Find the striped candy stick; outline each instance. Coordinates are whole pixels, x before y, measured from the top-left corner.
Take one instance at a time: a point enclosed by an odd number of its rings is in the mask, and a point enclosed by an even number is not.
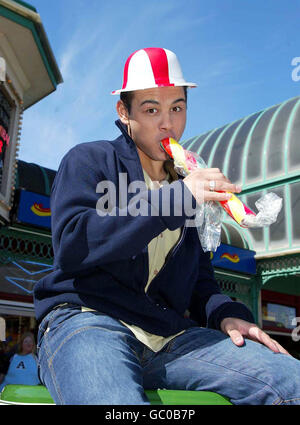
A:
[[[185,175],[189,174],[192,171],[197,168],[203,168],[198,162],[195,157],[194,153],[185,149],[173,138],[169,137],[161,140],[161,146],[170,157],[174,160],[176,167],[183,169]],[[226,212],[228,214],[242,227],[248,227],[246,223],[247,216],[256,216],[256,214],[249,208],[235,195],[231,192],[231,199],[224,201],[220,201],[221,205]]]

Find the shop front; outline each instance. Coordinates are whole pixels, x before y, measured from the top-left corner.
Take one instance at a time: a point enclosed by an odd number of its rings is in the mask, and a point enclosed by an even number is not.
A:
[[[6,319],[6,348],[11,348],[15,345],[21,333],[28,330],[35,330],[36,325],[32,303],[32,290],[35,280],[51,269],[52,257],[51,237],[47,231],[18,225],[23,221],[26,222],[26,218],[17,216],[23,212],[22,206],[25,201],[20,190],[22,184],[22,161],[18,161],[18,153],[21,135],[23,112],[34,104],[55,91],[58,84],[62,83],[62,78],[42,23],[41,18],[33,6],[24,1],[0,0],[0,316]],[[35,199],[37,216],[46,212],[39,209],[40,199]],[[33,184],[39,184],[40,176],[33,175]]]

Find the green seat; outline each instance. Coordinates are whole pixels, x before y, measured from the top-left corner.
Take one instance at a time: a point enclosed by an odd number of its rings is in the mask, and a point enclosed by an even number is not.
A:
[[[6,385],[2,391],[0,395],[0,403],[5,404],[54,404],[53,400],[48,391],[46,387],[41,385],[34,386],[26,385]]]
[[[230,401],[225,397],[213,392],[205,391],[190,391],[168,390],[146,390],[146,394],[151,404],[156,405],[231,405]],[[0,404],[54,404],[53,400],[50,395],[46,387],[40,385],[36,386],[20,385],[7,385],[0,394]]]
[[[207,391],[196,391],[174,390],[145,390],[146,394],[151,404],[156,405],[232,405],[228,398],[213,392]]]

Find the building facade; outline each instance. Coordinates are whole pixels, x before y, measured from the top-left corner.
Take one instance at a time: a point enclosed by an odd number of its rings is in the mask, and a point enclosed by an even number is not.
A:
[[[35,229],[27,228],[26,232],[16,225],[18,220],[16,214],[16,209],[22,192],[18,182],[22,176],[22,165],[18,160],[18,153],[21,135],[23,112],[34,104],[55,91],[58,84],[62,83],[62,78],[41,20],[40,16],[34,7],[26,2],[17,0],[0,0],[0,315],[6,319],[6,331],[7,343],[11,345],[15,344],[21,332],[25,330],[34,329],[35,321],[32,305],[32,296],[29,288],[34,276],[42,266],[36,266],[34,262],[39,234],[35,234]],[[36,173],[30,173],[33,180],[31,184],[40,180],[41,176]],[[51,237],[47,237],[45,245],[51,251]],[[42,258],[45,259],[45,247]]]

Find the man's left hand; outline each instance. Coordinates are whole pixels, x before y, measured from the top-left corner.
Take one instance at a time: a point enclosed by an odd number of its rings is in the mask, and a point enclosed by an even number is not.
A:
[[[270,338],[270,336],[260,329],[256,324],[245,321],[241,319],[228,317],[222,320],[220,326],[221,329],[224,333],[229,335],[233,343],[238,346],[242,346],[244,343],[244,337],[260,343],[266,346],[273,351],[277,353],[281,353],[290,355],[278,342]]]

